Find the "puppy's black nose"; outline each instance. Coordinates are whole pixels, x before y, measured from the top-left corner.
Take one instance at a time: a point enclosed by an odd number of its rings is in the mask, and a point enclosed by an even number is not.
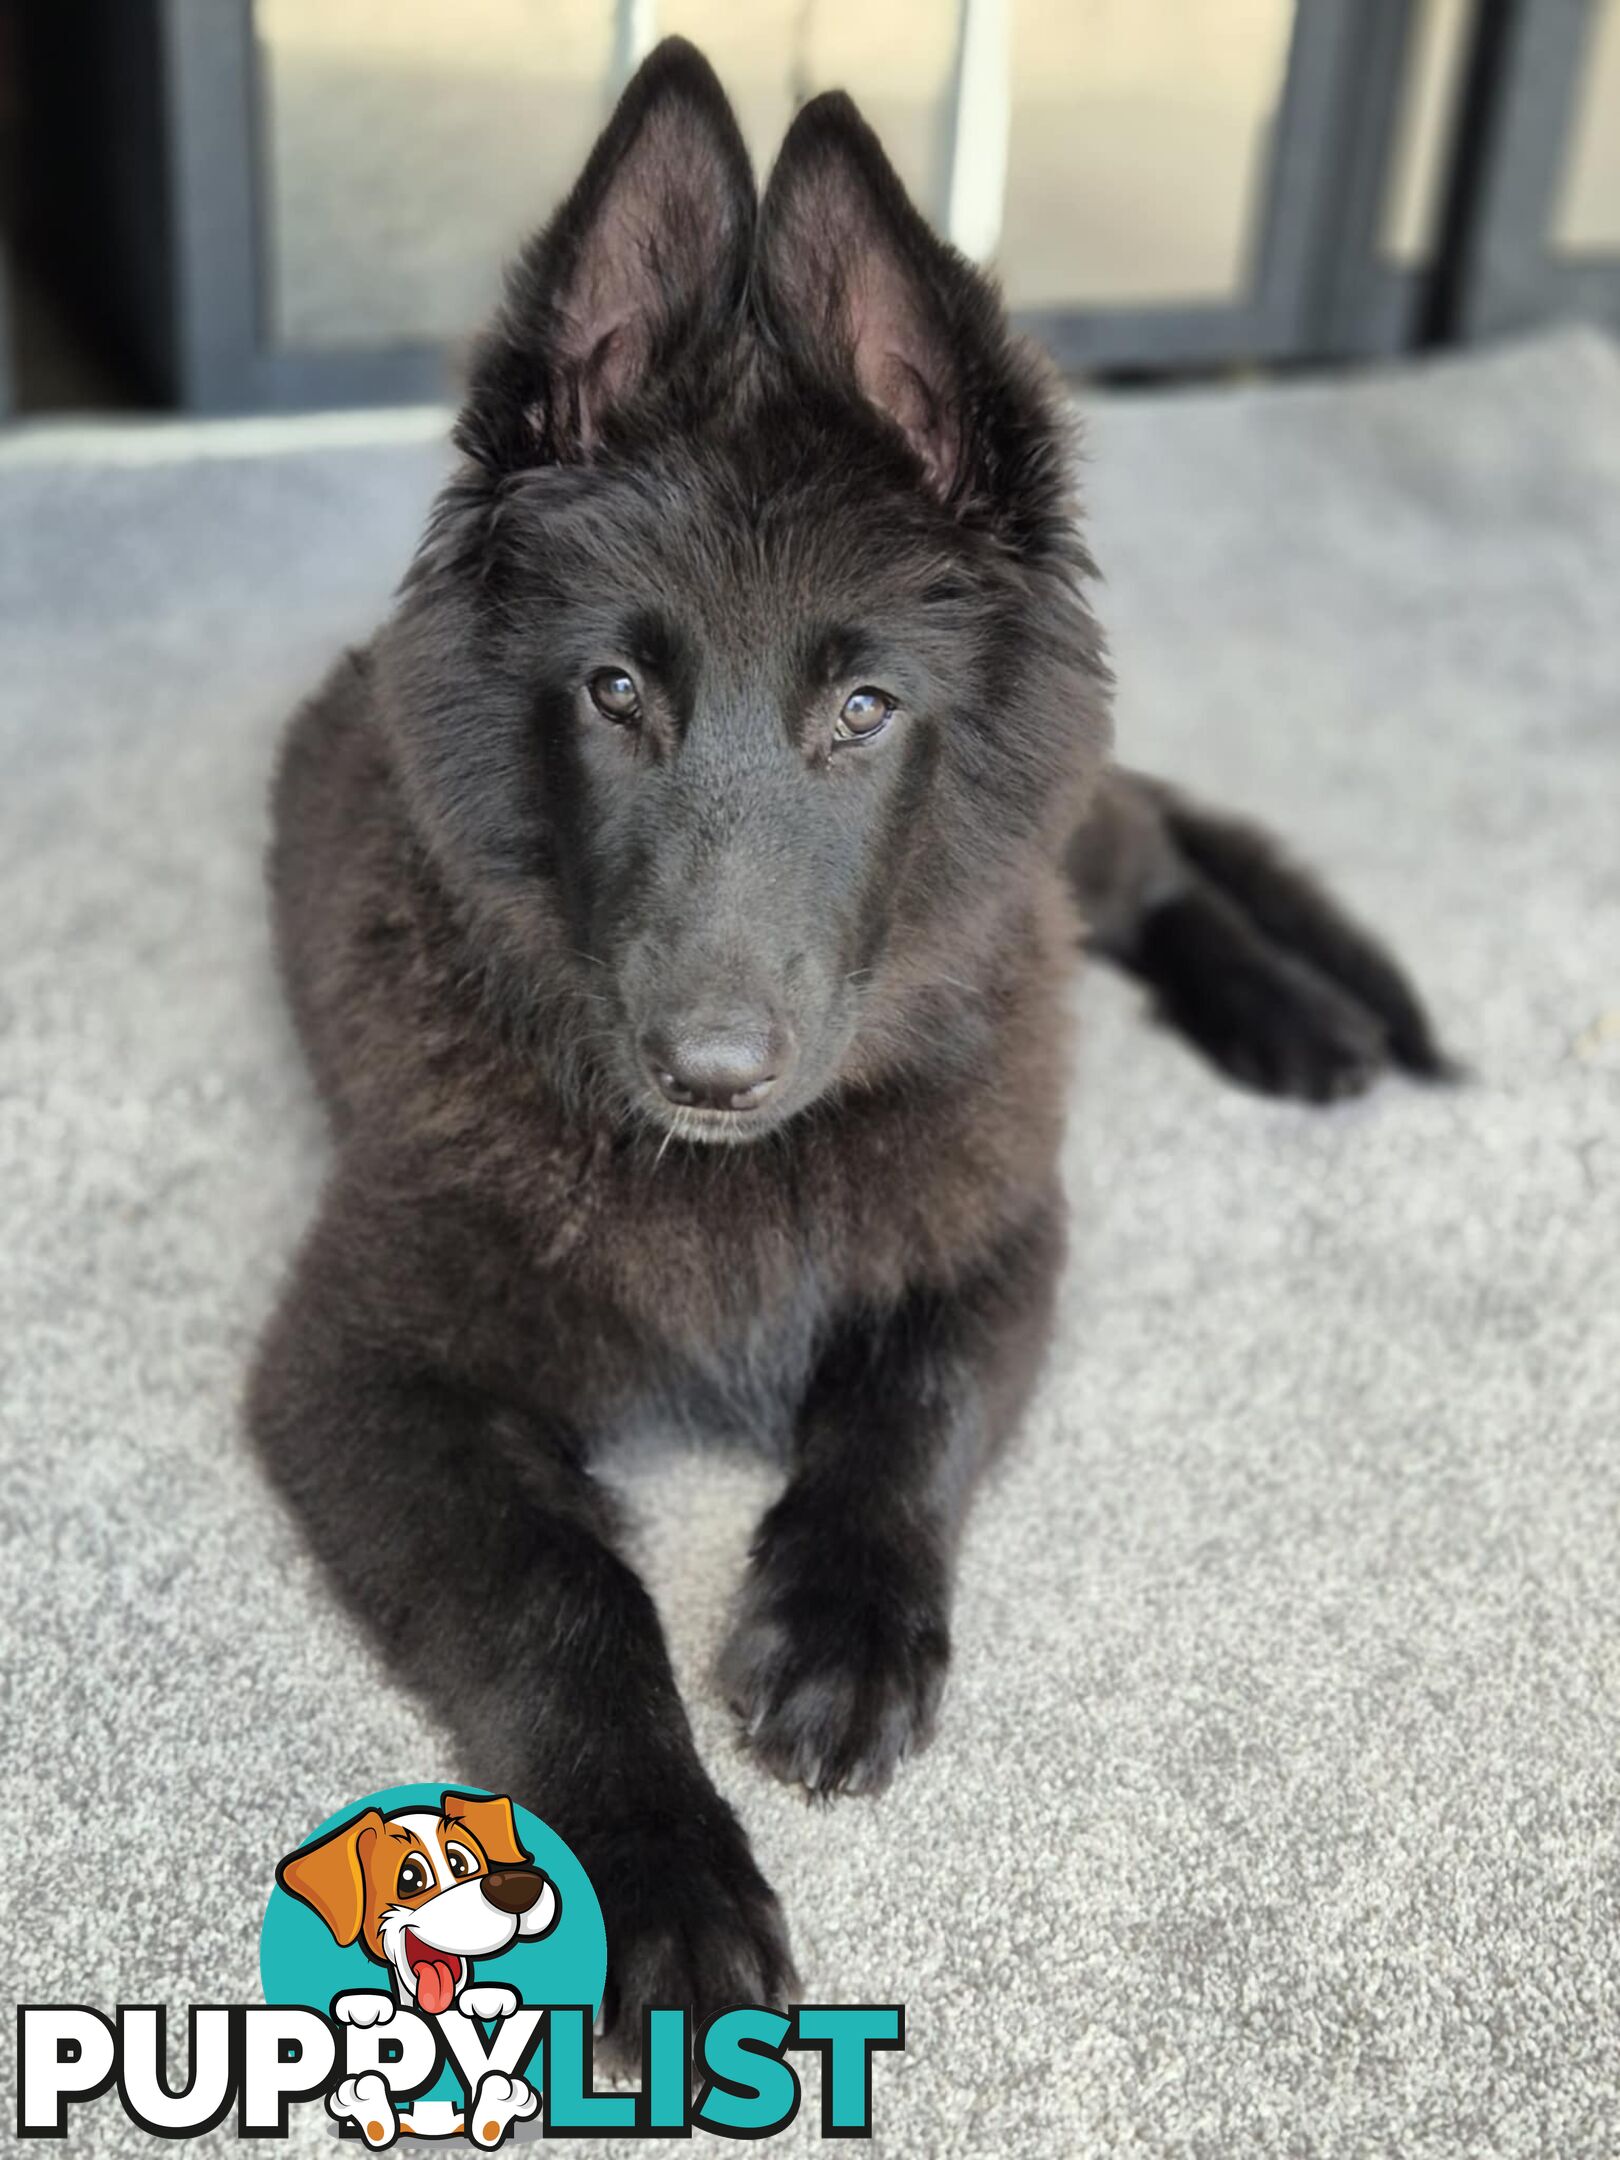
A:
[[[727,1015],[649,1027],[641,1036],[641,1051],[656,1084],[668,1101],[681,1106],[740,1112],[757,1108],[781,1083],[791,1062],[792,1045],[783,1027],[754,1017]]]
[[[499,1910],[510,1915],[518,1915],[529,1911],[539,1899],[544,1889],[545,1877],[536,1870],[509,1869],[488,1873],[483,1880],[483,1895]]]

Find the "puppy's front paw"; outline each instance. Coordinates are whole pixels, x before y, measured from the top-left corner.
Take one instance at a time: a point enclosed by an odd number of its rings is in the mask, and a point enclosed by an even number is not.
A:
[[[393,1996],[384,1992],[367,1990],[350,1992],[335,1998],[332,2006],[334,2015],[340,2022],[361,2027],[372,2027],[389,2021],[395,2014],[398,2006]]]
[[[943,1586],[933,1568],[886,1546],[793,1522],[785,1504],[763,1526],[720,1664],[720,1680],[752,1751],[777,1776],[818,1796],[875,1793],[887,1786],[901,1760],[931,1739],[950,1653]]]
[[[641,2047],[643,2009],[650,2004],[688,2007],[695,2032],[717,2011],[740,2004],[785,2007],[798,1983],[779,1902],[754,1861],[745,1835],[729,1808],[710,1789],[694,1795],[686,1811],[651,1814],[610,1834],[595,1833],[580,1850],[602,1906],[608,1945],[608,1981],[599,2028],[606,2056],[615,2067],[634,2068]]]
[[[512,2016],[520,2006],[520,1996],[515,1988],[502,1984],[475,1984],[464,1989],[457,2006],[466,2016],[483,2021]]]

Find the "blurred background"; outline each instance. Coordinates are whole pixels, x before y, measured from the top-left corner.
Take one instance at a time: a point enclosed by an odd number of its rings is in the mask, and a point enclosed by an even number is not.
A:
[[[1013,305],[1073,371],[1149,373],[1347,361],[1490,337],[1570,314],[1620,325],[1620,0],[731,0],[0,0],[0,159],[4,160],[0,401],[11,416],[142,407],[215,413],[415,401],[445,394],[458,345],[489,304],[503,257],[568,184],[624,75],[659,35],[679,30],[705,47],[733,96],[763,169],[797,100],[844,84],[866,107],[915,195],[960,245],[997,268]]]

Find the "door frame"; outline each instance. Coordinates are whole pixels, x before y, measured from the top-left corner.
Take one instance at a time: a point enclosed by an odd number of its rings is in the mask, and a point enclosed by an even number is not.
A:
[[[1557,316],[1576,315],[1620,327],[1620,250],[1583,257],[1558,256],[1550,247],[1548,235],[1554,203],[1567,165],[1586,60],[1598,27],[1598,0],[1485,0],[1495,24],[1488,79],[1483,87],[1475,179],[1456,235],[1455,292],[1445,330],[1469,342],[1515,333]]]
[[[1231,302],[1035,309],[1016,317],[1070,371],[1179,368],[1326,359],[1400,350],[1414,341],[1423,317],[1429,272],[1397,269],[1380,258],[1376,237],[1417,0],[1296,0],[1284,82],[1263,172],[1249,291]],[[266,199],[266,106],[252,0],[142,0],[151,7],[166,98],[171,397],[190,411],[269,410],[442,400],[452,387],[451,351],[434,340],[319,350],[278,345],[272,324],[274,235]],[[995,230],[1006,161],[1009,0],[958,0],[959,45],[940,222],[978,250]],[[657,0],[616,0],[613,74],[625,74],[657,36]],[[1535,0],[1559,11],[1585,0]]]

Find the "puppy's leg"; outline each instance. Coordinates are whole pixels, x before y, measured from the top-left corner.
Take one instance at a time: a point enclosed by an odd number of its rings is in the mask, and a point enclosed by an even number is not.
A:
[[[782,2002],[793,1978],[778,1902],[753,1861],[746,1837],[699,1762],[651,1599],[615,1547],[611,1510],[567,1425],[496,1392],[485,1331],[500,1299],[484,1240],[436,1244],[425,1206],[378,1212],[339,1184],[317,1224],[265,1340],[251,1390],[250,1421],[266,1463],[338,1586],[403,1680],[429,1702],[458,1738],[469,1775],[536,1808],[576,1850],[602,1901],[611,1962],[604,2024],[634,2049],[646,2001],[691,2004],[699,2018],[733,2002]]]
[[[1260,829],[1207,811],[1155,780],[1120,770],[1110,774],[1071,848],[1071,870],[1097,951],[1147,984],[1166,1019],[1233,1078],[1264,1091],[1322,1101],[1363,1091],[1387,1064],[1430,1079],[1449,1073],[1419,999],[1392,958]]]
[[[794,1474],[757,1532],[719,1674],[750,1746],[777,1775],[818,1795],[877,1791],[887,1784],[901,1759],[930,1739],[949,1654],[949,1605],[956,1544],[978,1474],[1020,1412],[1044,1345],[1062,1243],[1060,1206],[1046,1205],[978,1276],[950,1292],[915,1290],[890,1310],[848,1316],[823,1352],[801,1412]]]

